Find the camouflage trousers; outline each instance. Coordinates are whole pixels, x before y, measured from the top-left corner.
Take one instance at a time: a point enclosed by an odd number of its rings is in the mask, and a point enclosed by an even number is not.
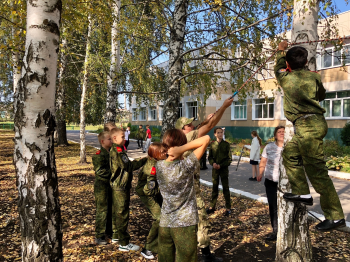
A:
[[[229,187],[229,178],[228,180],[229,172],[228,167],[225,168],[217,170],[213,168],[212,171],[212,180],[213,184],[212,193],[211,208],[215,208],[216,205],[219,192],[219,178],[221,178],[222,188],[223,186],[223,192],[226,204],[226,209],[231,209],[231,201]]]
[[[152,196],[148,196],[138,192],[138,194],[141,200],[151,214],[154,221],[152,224],[151,228],[148,235],[146,239],[145,248],[155,253],[158,253],[158,241],[159,227],[161,208],[160,206]]]
[[[112,218],[112,191],[109,182],[102,181],[96,178],[94,184],[94,192],[96,208],[95,234],[96,238],[101,238],[107,235],[112,235],[112,220],[114,224],[116,220]]]
[[[200,188],[200,177],[198,172],[195,177],[194,182],[194,186],[196,193],[196,197],[198,212],[199,219],[198,226],[198,235],[197,233],[198,241],[198,247],[201,248],[209,247],[210,243],[209,233],[210,225],[205,207],[205,203],[203,199],[202,198]]]
[[[118,239],[119,239],[119,244],[122,246],[128,245],[130,240],[130,236],[128,232],[127,231],[129,219],[129,215],[130,193],[130,189],[116,187],[112,189],[113,203],[113,207],[115,210],[115,218],[117,222],[118,223],[113,223],[113,238]]]
[[[177,227],[173,228],[167,227],[159,227],[159,245],[158,262],[197,262],[198,257],[197,252],[197,225],[185,227]]]
[[[304,118],[299,118],[295,123],[295,134],[291,140],[286,145],[282,153],[283,161],[289,181],[291,185],[293,194],[302,195],[309,194],[310,192],[305,172],[316,192],[320,194],[320,203],[326,219],[335,220],[344,218],[343,211],[336,191],[332,181],[328,175],[328,170],[324,159],[323,144],[323,139],[327,133],[328,127],[323,115],[314,115]]]

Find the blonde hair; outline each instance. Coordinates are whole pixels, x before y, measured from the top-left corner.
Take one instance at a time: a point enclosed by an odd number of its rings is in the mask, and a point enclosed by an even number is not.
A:
[[[257,137],[259,142],[260,146],[262,146],[262,140],[259,136],[257,132],[257,130],[256,132],[255,130],[250,133],[255,137]]]
[[[110,131],[110,136],[112,137],[116,134],[120,132],[123,133],[125,133],[119,128],[116,127],[114,128]]]
[[[104,131],[106,131],[110,132],[112,129],[116,128],[116,126],[114,122],[108,122],[104,124]]]
[[[102,145],[102,140],[104,140],[108,134],[109,136],[110,134],[110,133],[106,131],[101,131],[103,132],[99,133],[98,138],[99,143]]]

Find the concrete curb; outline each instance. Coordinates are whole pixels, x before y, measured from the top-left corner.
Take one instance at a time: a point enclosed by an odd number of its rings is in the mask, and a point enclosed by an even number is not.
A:
[[[232,196],[233,196],[250,199],[261,202],[262,203],[267,205],[268,203],[267,198],[256,195],[243,191],[232,188],[230,188],[230,192]],[[309,213],[308,218],[313,221],[316,222],[318,221],[315,217],[321,220],[324,220],[325,218],[324,216],[318,213],[312,211],[308,211],[313,214],[311,215]],[[342,228],[338,228],[337,230],[344,232],[350,232],[350,222],[346,221],[346,226]],[[205,186],[211,187],[211,189],[213,185],[211,182],[200,179],[200,183]],[[219,189],[222,190],[222,185],[219,185]],[[312,215],[316,216],[314,217]]]

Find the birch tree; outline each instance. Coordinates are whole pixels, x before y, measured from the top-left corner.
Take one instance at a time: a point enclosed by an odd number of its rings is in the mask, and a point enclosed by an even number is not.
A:
[[[309,231],[307,207],[305,205],[297,204],[283,200],[283,192],[278,191],[278,232],[276,248],[276,261],[284,261],[288,262],[301,261],[307,262],[312,260],[312,249]],[[292,43],[312,41],[318,40],[318,29],[317,31],[319,8],[319,1],[313,0],[305,2],[294,0],[294,9],[292,33]],[[308,50],[308,62],[307,66],[309,70],[316,71],[316,53],[317,43],[311,43],[307,44],[300,44]],[[291,192],[291,188],[281,159],[280,170],[279,188],[284,192]],[[286,120],[285,139],[285,143],[291,140],[294,134],[294,130],[293,125],[290,121]]]
[[[85,105],[86,101],[85,99],[86,95],[86,91],[88,87],[89,69],[90,49],[91,47],[90,40],[92,28],[92,19],[90,14],[89,13],[88,22],[89,20],[86,45],[86,49],[84,65],[84,73],[82,87],[81,95],[80,110],[80,159],[79,163],[84,164],[86,163],[86,150],[85,129]]]
[[[62,233],[58,186],[54,149],[53,135],[55,126],[54,112],[55,108],[55,88],[57,68],[57,56],[59,45],[59,29],[61,8],[62,4],[60,0],[47,0],[45,1],[27,1],[27,18],[25,50],[25,55],[23,61],[22,74],[17,86],[14,105],[15,109],[15,140],[14,161],[17,177],[16,185],[19,193],[18,206],[20,221],[22,248],[22,261],[62,261]]]
[[[112,14],[113,20],[113,24],[111,30],[111,58],[110,71],[108,77],[107,75],[108,81],[106,107],[105,123],[110,122],[115,122],[116,116],[116,108],[118,97],[117,92],[118,94],[117,85],[116,75],[120,70],[120,42],[118,32],[119,21],[120,17],[120,13],[121,1],[119,0],[114,0],[112,4],[112,8],[113,12]]]

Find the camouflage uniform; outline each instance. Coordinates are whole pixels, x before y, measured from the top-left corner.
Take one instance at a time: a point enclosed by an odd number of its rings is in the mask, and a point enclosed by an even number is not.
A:
[[[95,232],[96,238],[102,238],[106,235],[112,236],[112,220],[115,225],[115,219],[112,219],[112,191],[109,182],[111,175],[109,161],[109,152],[105,148],[101,147],[92,158],[95,173],[94,190],[96,209],[96,213]]]
[[[292,193],[298,195],[305,195],[310,193],[306,177],[305,176],[305,171],[316,192],[320,194],[320,203],[326,219],[332,220],[336,220],[344,218],[343,211],[338,196],[331,179],[329,178],[323,151],[323,139],[327,133],[328,127],[323,115],[325,111],[319,104],[325,97],[325,90],[322,84],[320,75],[303,69],[297,69],[290,72],[286,69],[286,60],[284,52],[278,52],[275,70],[275,75],[284,92],[284,110],[286,118],[294,124],[295,134],[292,139],[286,145],[282,153],[283,161],[292,189]]]
[[[190,261],[197,262],[197,239],[196,230],[198,219],[196,196],[193,175],[195,170],[199,168],[199,162],[194,153],[192,153],[183,160],[176,160],[171,162],[165,161],[158,161],[156,165],[157,175],[157,179],[161,193],[164,199],[160,217],[159,240],[159,251],[158,256],[159,262],[166,261]]]
[[[145,132],[143,128],[139,129],[137,133],[137,137],[138,147],[143,148],[143,140],[145,136]]]
[[[229,174],[229,170],[228,168],[232,161],[232,157],[230,149],[230,144],[227,142],[222,140],[220,143],[215,141],[210,144],[209,154],[208,158],[210,165],[216,164],[220,165],[220,169],[212,169],[212,175],[213,187],[211,204],[211,208],[215,208],[218,196],[219,177],[221,177],[221,181],[226,204],[226,209],[231,209],[231,204],[229,186],[229,180],[228,178]]]
[[[209,233],[210,225],[205,207],[205,203],[201,195],[200,186],[200,167],[198,167],[195,171],[194,188],[195,186],[197,204],[199,220],[198,225],[198,247],[203,248],[208,247],[210,244]],[[198,130],[194,130],[186,134],[187,142],[190,142],[198,138]],[[184,157],[186,157],[192,153],[192,151],[188,151],[184,153]]]
[[[138,169],[143,166],[146,162],[148,158],[144,158],[139,160],[130,161],[122,146],[121,145],[113,144],[110,153],[110,159],[111,175],[110,184],[112,188],[113,202],[113,206],[115,209],[115,215],[118,222],[116,226],[117,227],[113,227],[113,238],[119,239],[119,243],[122,247],[129,244],[130,236],[127,231],[128,224],[129,218],[129,211],[130,195],[131,183],[133,175],[133,171]]]
[[[158,184],[156,180],[156,171],[155,166],[157,161],[149,158],[139,175],[138,179],[138,183],[135,190],[142,201],[151,214],[154,221],[147,237],[145,245],[145,249],[149,250],[155,253],[158,253],[158,233],[160,217],[161,209],[161,205],[162,199],[159,190]]]

